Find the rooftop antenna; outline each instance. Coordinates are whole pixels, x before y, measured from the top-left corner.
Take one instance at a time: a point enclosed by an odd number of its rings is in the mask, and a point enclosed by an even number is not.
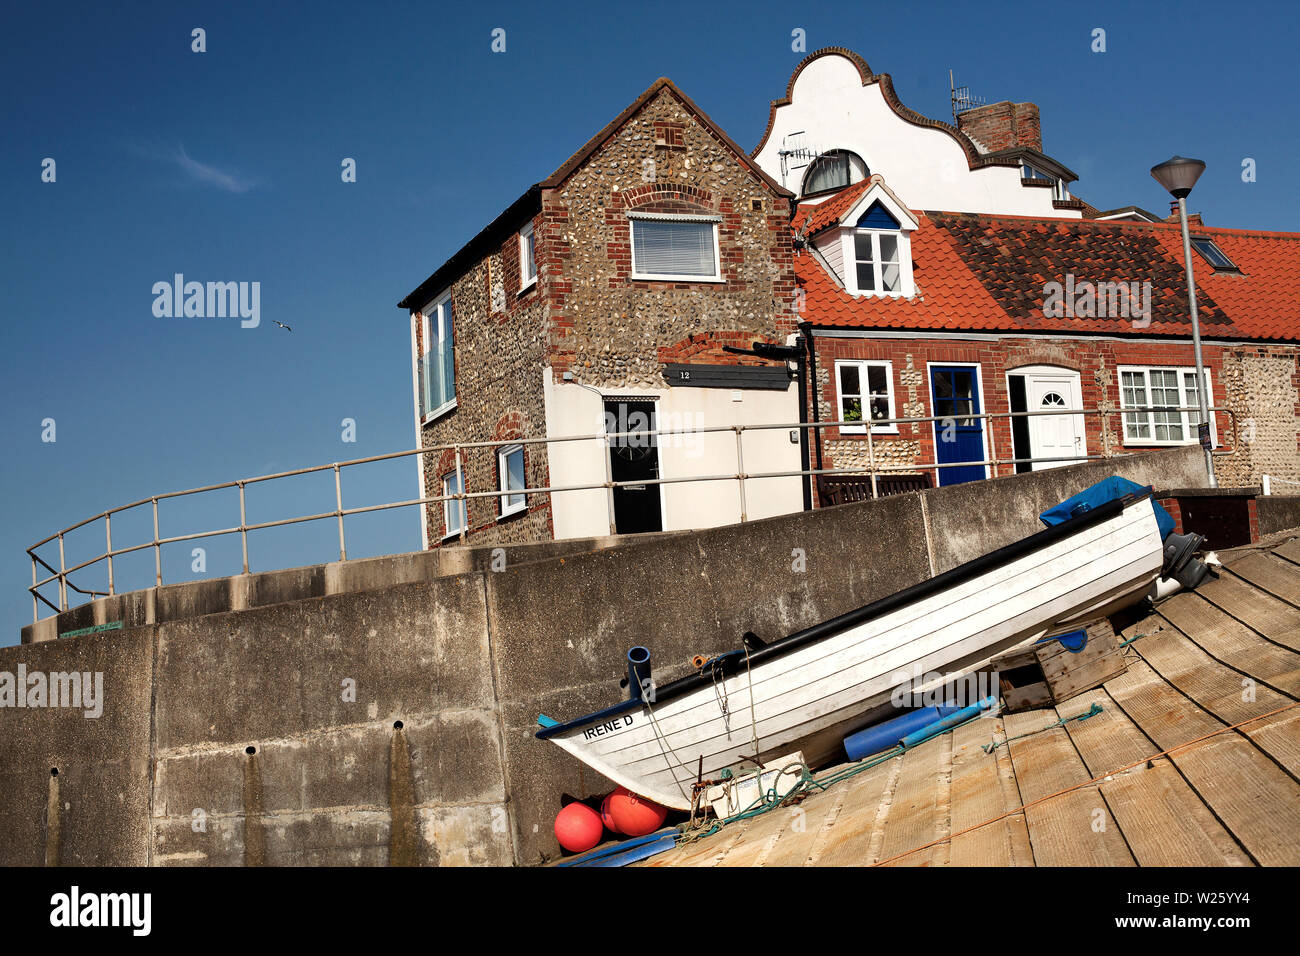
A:
[[[955,123],[959,114],[986,104],[985,98],[972,95],[968,86],[956,87],[952,69],[950,69],[950,87],[952,115]]]
[[[823,152],[808,142],[806,131],[796,131],[783,136],[782,145],[778,152],[780,159],[782,178],[782,185],[785,186],[788,173],[792,170],[802,168],[811,165]]]

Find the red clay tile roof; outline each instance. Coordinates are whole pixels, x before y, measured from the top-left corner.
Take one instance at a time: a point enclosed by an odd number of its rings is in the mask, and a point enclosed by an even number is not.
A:
[[[912,233],[912,258],[916,295],[910,299],[848,295],[811,254],[796,255],[796,275],[806,294],[805,317],[815,325],[875,329],[1055,332],[1190,336],[1180,230],[1177,225],[919,212],[920,227]],[[1202,333],[1206,338],[1300,341],[1300,310],[1295,303],[1295,290],[1300,287],[1300,234],[1197,228],[1192,234],[1210,236],[1243,274],[1217,273],[1193,253]],[[1076,282],[1151,282],[1151,323],[1144,328],[1128,318],[1048,317],[1043,313],[1045,283],[1064,282],[1070,273]],[[814,207],[800,208],[793,222],[830,220],[835,214],[828,204],[852,204],[861,183]]]
[[[793,220],[794,227],[806,236],[813,236],[824,229],[836,224],[840,219],[872,185],[872,177],[863,180],[848,187],[817,204],[799,204]]]

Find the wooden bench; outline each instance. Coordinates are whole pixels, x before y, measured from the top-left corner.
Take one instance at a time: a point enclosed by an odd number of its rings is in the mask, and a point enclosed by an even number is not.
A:
[[[870,500],[872,496],[872,483],[869,475],[819,475],[817,481],[819,503],[824,507],[857,501]],[[907,474],[890,473],[876,476],[876,497],[882,497],[930,488],[931,482],[929,473]]]

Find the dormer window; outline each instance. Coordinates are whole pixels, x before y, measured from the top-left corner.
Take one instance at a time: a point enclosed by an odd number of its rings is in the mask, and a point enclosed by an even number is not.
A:
[[[1022,178],[1027,179],[1045,180],[1054,182],[1055,178],[1027,163],[1022,164]]]
[[[1022,182],[1036,185],[1051,186],[1054,200],[1061,201],[1067,201],[1070,197],[1063,180],[1056,176],[1043,171],[1026,162],[1022,166]]]
[[[1216,272],[1235,272],[1240,271],[1233,261],[1226,256],[1213,240],[1207,237],[1193,237],[1190,241],[1193,248],[1213,267]]]
[[[866,178],[869,172],[864,161],[854,153],[846,150],[833,150],[818,157],[810,166],[804,178],[802,195],[826,192],[843,188]]]
[[[875,200],[856,221],[855,228],[846,231],[851,240],[852,269],[848,270],[854,285],[849,291],[859,294],[886,295],[906,294],[905,279],[910,277],[910,249],[899,221],[881,202]]]

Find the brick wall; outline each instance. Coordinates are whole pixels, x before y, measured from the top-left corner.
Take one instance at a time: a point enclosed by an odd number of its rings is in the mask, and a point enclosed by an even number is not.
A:
[[[870,359],[891,361],[897,418],[931,416],[927,363],[979,363],[983,411],[994,413],[1010,411],[1005,374],[1023,366],[1052,365],[1080,372],[1083,408],[1119,409],[1118,365],[1193,367],[1192,345],[1159,342],[1032,338],[978,341],[940,338],[909,339],[817,337],[819,415],[823,421],[838,419],[834,362],[838,359]],[[1215,405],[1229,408],[1237,414],[1239,437],[1234,455],[1215,459],[1220,485],[1255,485],[1264,473],[1300,481],[1300,376],[1297,364],[1300,352],[1297,347],[1250,345],[1224,347],[1204,345],[1203,352]],[[899,425],[899,435],[873,435],[871,445],[877,464],[913,464],[935,461],[934,429],[928,424]],[[1085,418],[1088,454],[1135,452],[1155,447],[1124,442],[1119,414]],[[824,467],[865,467],[868,456],[866,435],[842,434],[838,428],[823,429]],[[994,420],[988,432],[995,458],[1011,458],[1013,445],[1009,419]],[[1216,416],[1220,447],[1233,445],[1232,422],[1226,413]],[[1014,466],[1004,465],[998,474],[1011,474]]]
[[[971,136],[981,146],[990,151],[995,151],[1017,147],[1029,147],[1041,152],[1042,145],[1039,110],[1034,103],[1014,103],[1003,101],[962,112],[957,117],[959,129]]]
[[[522,290],[518,235],[513,232],[490,254],[480,261],[452,285],[455,337],[456,408],[421,429],[425,446],[544,436],[545,430],[541,372],[545,351],[543,279]],[[528,495],[526,511],[499,520],[500,501],[496,497],[472,499],[468,502],[468,528],[475,543],[517,543],[551,538],[550,501],[547,495]],[[496,449],[480,448],[461,452],[467,492],[485,491],[500,487]],[[449,451],[423,458],[426,495],[441,495],[441,478],[455,469],[455,452]],[[525,446],[526,481],[531,488],[548,484],[547,454],[542,444]],[[439,545],[446,530],[442,503],[428,505],[429,546]]]
[[[746,165],[666,87],[639,110],[557,188],[542,191],[540,213],[534,220],[537,285],[521,293],[517,238],[514,234],[453,284],[457,409],[422,428],[425,445],[544,435],[543,370],[549,365],[557,382],[570,370],[578,382],[607,390],[628,386],[666,388],[660,350],[680,361],[679,353],[701,351],[710,363],[719,362],[720,344],[748,344],[754,340],[779,341],[795,329],[793,253],[789,202]],[[721,282],[649,281],[632,279],[628,211],[718,215]],[[527,514],[497,520],[497,497],[469,502],[469,537],[477,544],[545,539],[554,533],[548,495],[530,495]],[[499,488],[496,451],[480,449],[463,452],[469,492]],[[526,448],[528,486],[549,485],[546,448],[537,444]],[[425,461],[426,494],[440,494],[441,477],[456,466],[451,451]],[[430,546],[439,545],[444,529],[443,507],[437,503],[428,509]]]
[[[769,339],[794,331],[797,319],[792,307],[794,281],[789,204],[743,163],[667,89],[663,89],[563,185],[543,196],[547,255],[545,264],[554,280],[550,307],[549,357],[556,378],[571,369],[580,382],[602,388],[666,386],[657,352],[695,333],[740,332],[742,340]],[[632,279],[628,211],[648,212],[694,213],[720,216],[719,247],[723,283],[637,280]]]

